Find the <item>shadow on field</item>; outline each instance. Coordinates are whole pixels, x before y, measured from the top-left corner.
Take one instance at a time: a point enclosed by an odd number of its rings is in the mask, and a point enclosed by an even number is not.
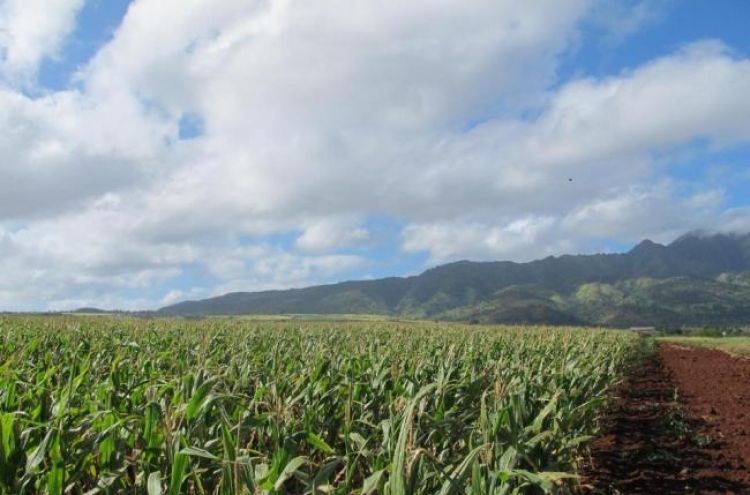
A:
[[[591,444],[591,462],[583,471],[583,493],[590,495],[619,495],[642,494],[656,495],[721,494],[750,494],[749,486],[726,475],[736,467],[722,453],[722,444],[706,435],[705,421],[688,417],[676,394],[674,383],[659,354],[655,352],[621,388],[619,397],[611,407],[606,417],[604,434]]]

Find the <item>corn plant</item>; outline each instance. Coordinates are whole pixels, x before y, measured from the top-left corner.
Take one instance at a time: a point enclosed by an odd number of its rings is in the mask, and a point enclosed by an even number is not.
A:
[[[0,322],[0,494],[123,494],[146,495],[333,494],[380,495],[463,494],[479,495],[560,493],[572,483],[587,441],[597,432],[601,407],[642,344],[628,334],[602,330],[534,327],[482,327],[451,324],[401,323],[256,322],[215,318],[201,321],[62,317],[1,317]]]

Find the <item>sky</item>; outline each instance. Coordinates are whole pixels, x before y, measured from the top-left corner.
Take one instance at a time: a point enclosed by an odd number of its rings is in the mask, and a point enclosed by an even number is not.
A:
[[[625,251],[644,238],[666,243],[687,232],[749,232],[750,223],[750,1],[735,0],[321,0],[0,0],[0,311],[49,311],[89,306],[126,309],[152,309],[183,300],[210,297],[228,292],[291,288],[354,279],[412,275],[436,265],[462,259],[527,261],[552,255]]]

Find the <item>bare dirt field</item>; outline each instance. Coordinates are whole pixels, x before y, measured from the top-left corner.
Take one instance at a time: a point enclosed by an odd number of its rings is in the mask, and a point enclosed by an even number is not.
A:
[[[628,495],[632,494],[675,495],[750,494],[750,360],[733,357],[718,350],[662,344],[654,355],[623,385],[618,398],[610,409],[605,425],[605,434],[593,442],[591,463],[584,471],[584,491],[588,494]]]

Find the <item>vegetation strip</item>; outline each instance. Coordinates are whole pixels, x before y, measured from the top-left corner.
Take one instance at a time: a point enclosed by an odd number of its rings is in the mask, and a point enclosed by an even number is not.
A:
[[[198,322],[96,318],[0,318],[0,493],[29,494],[244,494],[528,494],[557,493],[574,480],[583,444],[597,432],[599,408],[640,345],[632,334],[586,329],[519,328],[380,323],[253,323],[216,320]]]
[[[719,351],[695,348],[684,349],[669,345],[660,345],[658,351],[651,356],[621,388],[620,396],[611,407],[606,422],[607,434],[596,439],[591,446],[592,462],[586,470],[587,493],[597,495],[651,493],[682,495],[750,494],[750,476],[747,469],[750,451],[746,442],[747,426],[742,427],[738,421],[750,413],[746,399],[737,407],[725,407],[733,393],[747,393],[750,361],[734,359]]]
[[[724,351],[730,354],[738,356],[750,356],[750,337],[742,336],[721,337],[685,336],[680,336],[676,337],[672,336],[660,338],[660,341],[685,346],[696,346],[712,348]]]

